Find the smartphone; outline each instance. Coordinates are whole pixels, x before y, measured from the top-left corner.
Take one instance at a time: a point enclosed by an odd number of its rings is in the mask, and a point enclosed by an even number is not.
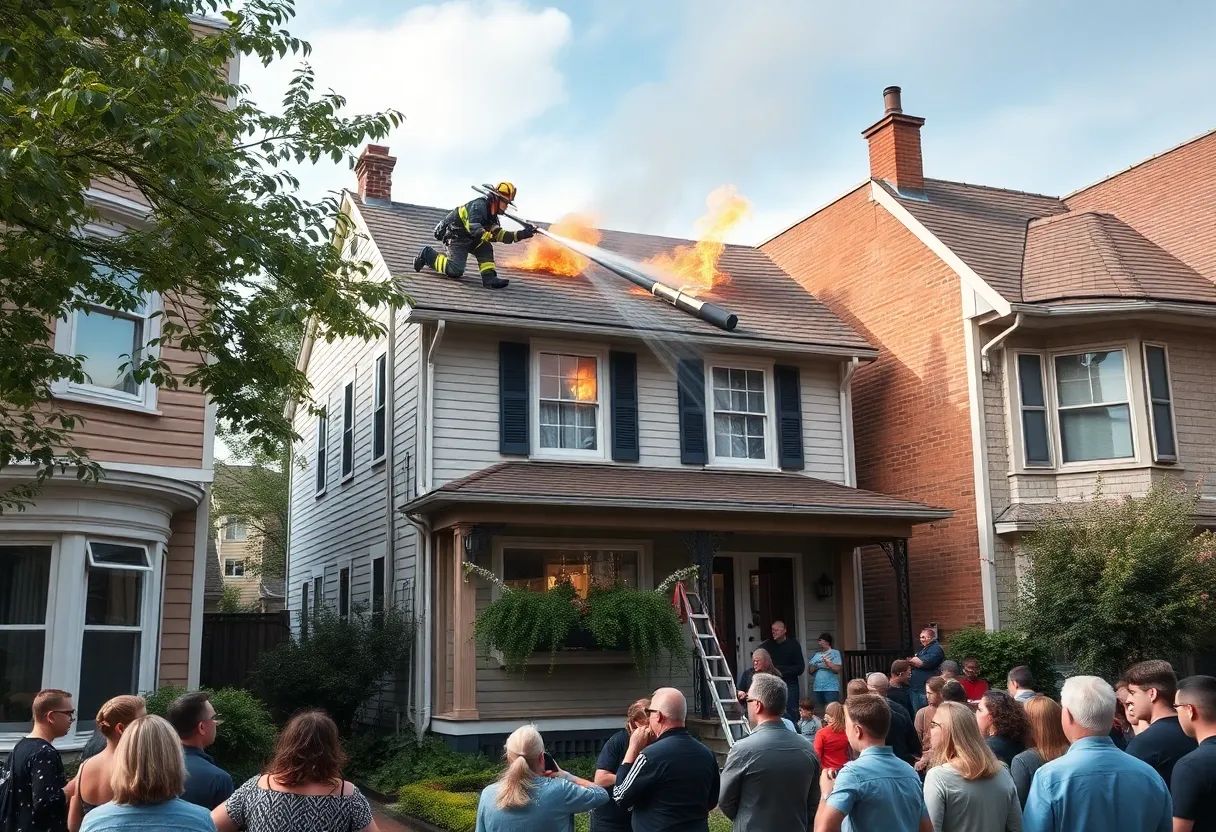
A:
[[[546,772],[555,772],[559,770],[559,768],[555,760],[550,753],[546,752],[544,754],[544,764]]]

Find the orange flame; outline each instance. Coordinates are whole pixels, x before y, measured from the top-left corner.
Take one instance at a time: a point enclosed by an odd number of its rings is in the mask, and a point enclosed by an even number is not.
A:
[[[503,262],[509,267],[532,271],[541,271],[562,276],[578,276],[591,264],[588,259],[539,234],[527,242],[527,246],[521,254],[508,256]],[[596,246],[603,236],[595,226],[595,218],[586,215],[568,214],[549,228],[551,233]]]
[[[729,276],[717,270],[717,263],[725,247],[724,238],[727,232],[751,212],[751,202],[739,194],[733,185],[725,185],[714,190],[707,198],[708,212],[697,221],[698,239],[695,244],[679,246],[672,251],[649,258],[646,262],[681,279],[684,283],[680,287],[694,295],[710,291],[729,280]]]
[[[589,401],[593,402],[597,400],[597,392],[598,380],[596,367],[594,363],[580,361],[573,377],[566,379],[571,394],[576,401]]]

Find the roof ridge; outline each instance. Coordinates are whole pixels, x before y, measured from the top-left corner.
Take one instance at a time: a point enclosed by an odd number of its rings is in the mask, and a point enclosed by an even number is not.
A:
[[[1123,169],[1074,190],[1060,197],[1061,201],[1065,201],[1125,174],[1131,171],[1175,152],[1215,134],[1216,128],[1213,128],[1193,136],[1166,149],[1134,163]]]
[[[959,180],[950,180],[926,177],[924,181],[934,183],[941,183],[1004,193],[1047,199],[1062,203],[1062,197],[1053,195],[995,186],[967,182]]]

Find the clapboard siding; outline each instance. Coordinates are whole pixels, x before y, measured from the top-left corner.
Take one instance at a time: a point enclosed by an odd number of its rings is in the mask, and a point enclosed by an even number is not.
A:
[[[500,340],[527,340],[527,336],[514,334],[497,337],[470,327],[450,327],[435,360],[434,442],[435,484],[439,486],[514,457],[499,454],[499,396],[498,345]],[[623,342],[593,342],[570,339],[571,347],[626,350],[638,353],[639,437],[640,465],[650,467],[677,467],[681,465],[674,365],[642,344]],[[839,363],[832,359],[799,363],[806,467],[805,474],[843,483],[845,467],[839,392]],[[607,408],[608,390],[601,391],[602,406]],[[600,442],[606,446],[611,439],[605,435]]]

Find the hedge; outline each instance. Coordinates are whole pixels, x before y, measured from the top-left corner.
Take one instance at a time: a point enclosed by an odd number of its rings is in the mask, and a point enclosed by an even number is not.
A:
[[[498,770],[488,770],[477,774],[469,774],[438,778],[404,786],[398,791],[398,801],[392,808],[394,814],[403,815],[425,821],[450,832],[474,832],[480,791],[498,777]]]
[[[948,657],[962,666],[964,658],[975,656],[980,661],[980,677],[988,682],[991,688],[1006,689],[1008,671],[1016,666],[1025,665],[1030,669],[1035,681],[1034,690],[1053,696],[1058,693],[1059,677],[1047,645],[1041,640],[1014,629],[988,631],[978,627],[959,630],[949,636],[946,649]]]

